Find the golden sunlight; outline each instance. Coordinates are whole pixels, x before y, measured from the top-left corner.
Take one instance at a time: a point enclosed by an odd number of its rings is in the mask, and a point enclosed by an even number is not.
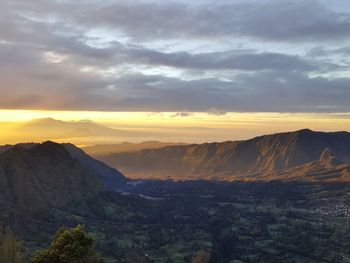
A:
[[[25,110],[0,110],[0,124],[2,131],[0,137],[0,143],[13,143],[33,141],[53,140],[61,142],[69,141],[81,145],[101,143],[109,143],[127,141],[136,142],[154,140],[194,143],[245,139],[264,134],[309,128],[315,130],[331,131],[350,130],[350,114],[342,114],[290,113],[237,113],[233,112],[223,113],[177,112],[108,112],[86,111],[47,111]],[[66,121],[70,123],[69,127],[65,126]]]

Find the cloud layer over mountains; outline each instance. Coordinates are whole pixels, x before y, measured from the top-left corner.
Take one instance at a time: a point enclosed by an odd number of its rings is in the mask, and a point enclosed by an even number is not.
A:
[[[294,0],[232,1],[150,1],[88,1],[80,2],[64,0],[44,1],[7,0],[2,2],[0,13],[0,66],[1,90],[0,108],[79,110],[152,111],[207,111],[212,108],[228,111],[320,112],[346,112],[350,110],[349,46],[350,40],[350,4],[346,1],[313,0],[309,1]]]

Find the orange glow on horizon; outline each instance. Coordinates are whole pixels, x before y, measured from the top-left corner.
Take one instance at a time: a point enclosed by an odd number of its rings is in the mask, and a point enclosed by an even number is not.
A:
[[[350,113],[342,113],[325,114],[319,113],[242,113],[232,112],[216,114],[201,112],[108,112],[86,111],[51,111],[29,110],[0,110],[0,127],[2,131],[0,137],[0,144],[12,143],[28,141],[40,141],[48,139],[59,141],[68,141],[80,144],[108,143],[124,141],[139,141],[150,140],[192,142],[218,141],[247,139],[258,135],[309,128],[315,130],[329,131],[350,130]],[[43,119],[50,118],[67,122],[92,121],[102,126],[123,131],[129,131],[136,134],[130,137],[126,136],[122,137],[98,134],[98,136],[75,133],[69,136],[64,130],[60,136],[59,131],[51,132],[58,127],[46,127],[45,131],[31,130],[22,126],[36,119]]]

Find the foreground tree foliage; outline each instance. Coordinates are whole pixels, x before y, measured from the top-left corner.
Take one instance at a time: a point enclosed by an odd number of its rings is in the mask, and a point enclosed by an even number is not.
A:
[[[36,252],[32,260],[32,263],[105,263],[105,260],[95,251],[93,246],[94,240],[85,230],[83,226],[79,225],[77,227],[70,229],[62,228],[58,230],[49,248],[44,250],[40,250]]]
[[[210,253],[206,251],[202,250],[198,251],[193,257],[192,256],[191,263],[209,263],[211,258]]]
[[[7,263],[24,263],[28,262],[28,259],[25,247],[23,241],[18,240],[12,231],[8,229],[5,234],[1,242],[0,249],[0,262]]]

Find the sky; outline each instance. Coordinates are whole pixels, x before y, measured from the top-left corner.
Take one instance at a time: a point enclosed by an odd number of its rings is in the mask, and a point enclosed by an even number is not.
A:
[[[125,127],[124,115],[129,119],[128,127],[173,128],[185,127],[215,129],[214,133],[203,136],[203,141],[243,138],[270,132],[304,127],[322,130],[350,130],[350,57],[350,2],[345,0],[216,0],[176,0],[172,1],[140,0],[127,1],[119,0],[87,0],[83,1],[63,0],[2,0],[0,13],[0,122],[14,122],[19,119],[18,115],[30,117],[56,117],[63,120],[89,119],[113,127]],[[171,138],[188,140],[185,130]],[[107,113],[112,114],[107,121],[103,119]],[[266,127],[261,125],[261,120],[266,121]],[[247,120],[249,127],[243,124]]]

